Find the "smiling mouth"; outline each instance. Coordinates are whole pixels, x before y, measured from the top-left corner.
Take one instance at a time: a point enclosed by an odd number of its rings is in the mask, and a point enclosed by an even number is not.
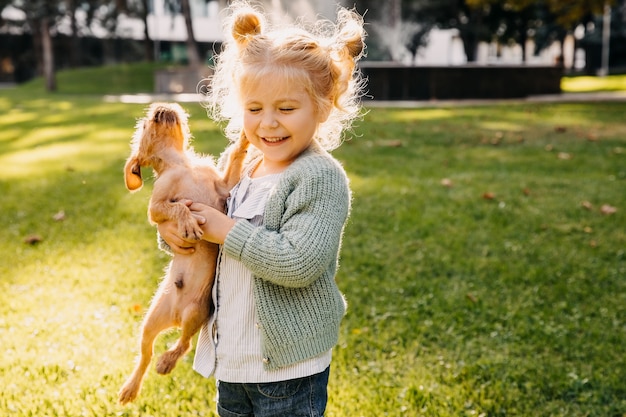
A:
[[[280,142],[289,138],[289,136],[285,136],[287,137],[265,137],[261,138],[266,142],[271,143],[276,143]]]

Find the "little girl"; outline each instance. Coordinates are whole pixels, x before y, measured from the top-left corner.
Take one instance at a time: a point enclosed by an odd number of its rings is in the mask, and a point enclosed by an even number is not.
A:
[[[232,34],[218,58],[208,98],[208,108],[214,120],[228,120],[227,135],[235,141],[243,131],[251,146],[241,181],[233,189],[227,205],[227,214],[195,202],[187,202],[204,232],[203,239],[221,244],[213,296],[215,312],[200,332],[193,369],[206,377],[214,374],[218,385],[218,412],[220,416],[322,416],[326,407],[331,350],[338,340],[340,322],[345,312],[345,302],[335,282],[343,229],[349,213],[351,196],[347,177],[342,167],[328,152],[340,145],[342,133],[359,113],[358,99],[363,85],[354,64],[364,53],[363,19],[353,11],[339,10],[337,25],[317,25],[314,33],[297,27],[271,29],[263,15],[244,2],[237,2],[230,7],[229,30]],[[177,235],[175,221],[159,224],[159,233],[173,251],[184,253],[193,250],[193,244]]]

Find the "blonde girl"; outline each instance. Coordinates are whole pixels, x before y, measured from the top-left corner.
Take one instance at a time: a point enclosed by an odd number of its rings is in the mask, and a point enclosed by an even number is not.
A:
[[[307,30],[297,26],[271,28],[262,13],[247,3],[238,1],[230,6],[226,29],[231,35],[218,58],[207,103],[210,115],[218,121],[227,121],[226,134],[235,141],[243,131],[252,146],[240,183],[231,191],[226,214],[195,202],[187,202],[204,232],[203,238],[221,245],[213,297],[215,312],[200,332],[193,368],[205,377],[215,376],[218,388],[217,410],[220,416],[322,416],[326,407],[331,350],[338,340],[340,322],[345,313],[345,301],[335,282],[343,230],[350,211],[351,196],[348,179],[342,167],[328,152],[341,144],[343,133],[359,113],[358,99],[363,85],[354,65],[364,52],[363,19],[353,11],[339,9],[337,24],[322,22]],[[183,253],[193,250],[193,244],[178,236],[174,222],[159,224],[159,233],[173,251]]]

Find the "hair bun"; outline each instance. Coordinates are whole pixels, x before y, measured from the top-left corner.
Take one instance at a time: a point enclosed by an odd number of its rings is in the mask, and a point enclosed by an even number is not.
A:
[[[348,52],[349,55],[353,58],[359,58],[362,54],[364,50],[364,44],[363,40],[360,38],[358,39],[350,40],[346,42],[346,48]]]
[[[245,46],[253,36],[260,34],[262,29],[261,18],[258,14],[250,11],[247,11],[235,16],[232,27],[232,35],[236,42],[240,46]]]
[[[364,52],[365,47],[364,38],[365,34],[363,28],[363,21],[362,17],[353,11],[342,9],[338,15],[339,30],[338,37],[338,42],[343,45],[348,55],[352,58],[357,59],[361,57]]]

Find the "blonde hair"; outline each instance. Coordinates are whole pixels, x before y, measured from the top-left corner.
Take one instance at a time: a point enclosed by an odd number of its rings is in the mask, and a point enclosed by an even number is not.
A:
[[[242,128],[243,106],[240,101],[242,92],[262,81],[267,75],[280,74],[288,81],[302,83],[313,101],[316,111],[328,115],[327,120],[319,125],[315,138],[323,148],[330,151],[341,144],[344,132],[360,114],[360,99],[365,83],[354,65],[365,53],[363,18],[355,12],[342,8],[338,11],[337,24],[319,20],[313,27],[306,29],[300,25],[292,25],[288,27],[271,27],[262,13],[244,0],[232,2],[228,9],[229,15],[225,22],[226,32],[232,35],[224,43],[222,52],[216,57],[216,63],[205,103],[209,114],[215,121],[227,121],[226,134],[232,141],[238,138]]]

